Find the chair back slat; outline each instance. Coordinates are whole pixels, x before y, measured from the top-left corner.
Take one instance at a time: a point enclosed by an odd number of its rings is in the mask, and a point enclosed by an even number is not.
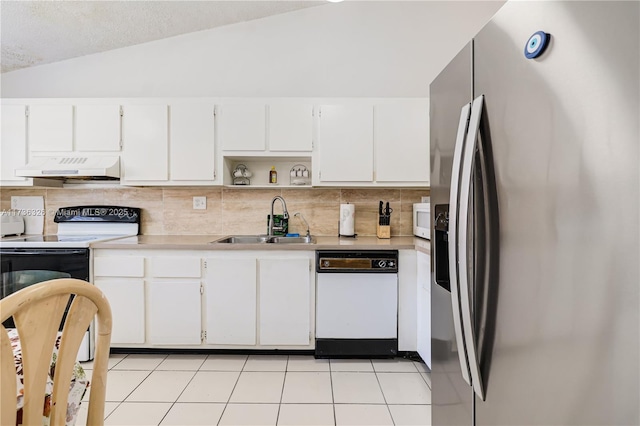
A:
[[[13,316],[20,339],[24,377],[24,391],[22,425],[40,425],[43,421],[44,396],[54,346],[62,317],[71,295],[75,295],[67,314],[63,328],[53,379],[50,426],[65,426],[66,420],[68,395],[78,350],[86,331],[95,316],[96,322],[96,342],[87,421],[87,425],[100,426],[104,424],[104,406],[106,390],[107,369],[112,323],[111,310],[107,300],[99,289],[89,283],[75,279],[57,279],[29,286],[0,300],[0,323]],[[17,394],[17,375],[10,338],[3,326],[0,331],[1,345],[0,349],[1,385],[0,422],[2,426],[16,424]]]
[[[14,321],[19,334],[22,350],[24,377],[24,391],[23,424],[28,425],[34,425],[42,422],[47,376],[50,366],[53,349],[57,338],[57,334],[64,312],[69,300],[69,294],[63,294],[36,301],[32,301],[29,309],[19,311],[14,316]]]
[[[64,425],[66,420],[68,397],[69,384],[71,381],[77,354],[87,329],[98,310],[95,304],[88,298],[81,296],[76,296],[71,305],[66,318],[60,344],[58,360],[56,365],[52,398],[51,425]]]
[[[15,374],[5,374],[6,371],[16,371],[12,348],[9,336],[4,326],[0,326],[2,328],[0,331],[0,360],[2,375],[0,378],[0,425],[16,425],[17,386]]]

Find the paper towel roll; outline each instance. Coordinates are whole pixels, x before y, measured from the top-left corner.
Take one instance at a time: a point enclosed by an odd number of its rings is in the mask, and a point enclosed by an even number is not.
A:
[[[355,205],[350,204],[340,204],[340,225],[339,234],[343,236],[355,236]]]

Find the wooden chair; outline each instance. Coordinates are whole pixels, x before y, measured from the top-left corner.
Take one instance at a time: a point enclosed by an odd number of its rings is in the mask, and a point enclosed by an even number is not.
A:
[[[92,320],[96,317],[96,347],[91,382],[87,425],[103,425],[107,372],[112,323],[111,309],[107,300],[99,289],[87,282],[75,279],[55,279],[30,286],[0,300],[0,321],[13,317],[20,337],[24,375],[23,425],[42,425],[46,383],[54,346],[61,321],[71,295],[75,295],[69,308],[62,332],[53,381],[53,390],[51,397],[50,426],[65,426],[69,389],[79,347]],[[0,410],[0,425],[16,425],[17,392],[16,367],[7,331],[3,325],[0,334],[1,397]]]

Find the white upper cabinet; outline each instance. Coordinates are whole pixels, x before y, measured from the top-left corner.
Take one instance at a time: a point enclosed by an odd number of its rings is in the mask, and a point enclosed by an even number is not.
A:
[[[215,107],[214,102],[207,102],[176,99],[167,99],[167,103],[160,101],[156,104],[123,104],[122,131],[123,146],[122,151],[123,183],[129,185],[207,185],[216,184],[215,136],[216,132]]]
[[[318,147],[314,151],[314,185],[325,186],[428,186],[430,173],[429,166],[429,115],[427,99],[395,99],[391,100],[346,100],[340,105],[321,105],[318,121]]]
[[[30,151],[73,152],[73,125],[74,109],[73,105],[29,105],[29,117],[28,121],[29,131],[28,135],[29,139],[28,144]]]
[[[226,104],[218,107],[218,128],[221,145],[223,150],[230,151],[263,151],[266,147],[266,106],[263,104],[246,103],[248,104]]]
[[[26,113],[26,106],[22,105],[2,105],[0,116],[1,120],[0,149],[1,153],[0,160],[0,180],[9,184],[16,182],[25,182],[26,178],[15,176],[15,168],[25,166],[27,158],[26,141],[26,128],[27,124]]]
[[[170,104],[170,177],[172,181],[213,181],[215,177],[215,104]]]
[[[120,105],[84,105],[80,104],[75,106],[75,151],[83,152],[100,151],[120,151],[121,134],[120,131]]]
[[[270,151],[305,151],[309,152],[312,150],[313,134],[313,106],[309,104],[279,104],[275,103],[269,105],[268,121],[269,125],[268,138]]]
[[[318,127],[319,163],[314,163],[319,183],[336,182],[373,182],[373,106],[359,104],[357,105],[321,105]]]
[[[123,110],[123,151],[122,155],[123,181],[166,181],[168,177],[168,107],[165,103],[158,105],[124,105]]]
[[[376,182],[382,183],[387,182],[421,182],[427,185],[430,179],[429,160],[429,108],[427,100],[415,100],[380,104],[374,106],[374,135]]]

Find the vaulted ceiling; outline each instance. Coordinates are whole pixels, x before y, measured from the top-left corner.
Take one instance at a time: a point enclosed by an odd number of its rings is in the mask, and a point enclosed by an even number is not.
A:
[[[1,72],[6,72],[142,43],[178,35],[260,18],[325,4],[325,1],[189,1],[162,1],[152,0],[130,1],[25,1],[1,0],[0,5],[0,16]]]

